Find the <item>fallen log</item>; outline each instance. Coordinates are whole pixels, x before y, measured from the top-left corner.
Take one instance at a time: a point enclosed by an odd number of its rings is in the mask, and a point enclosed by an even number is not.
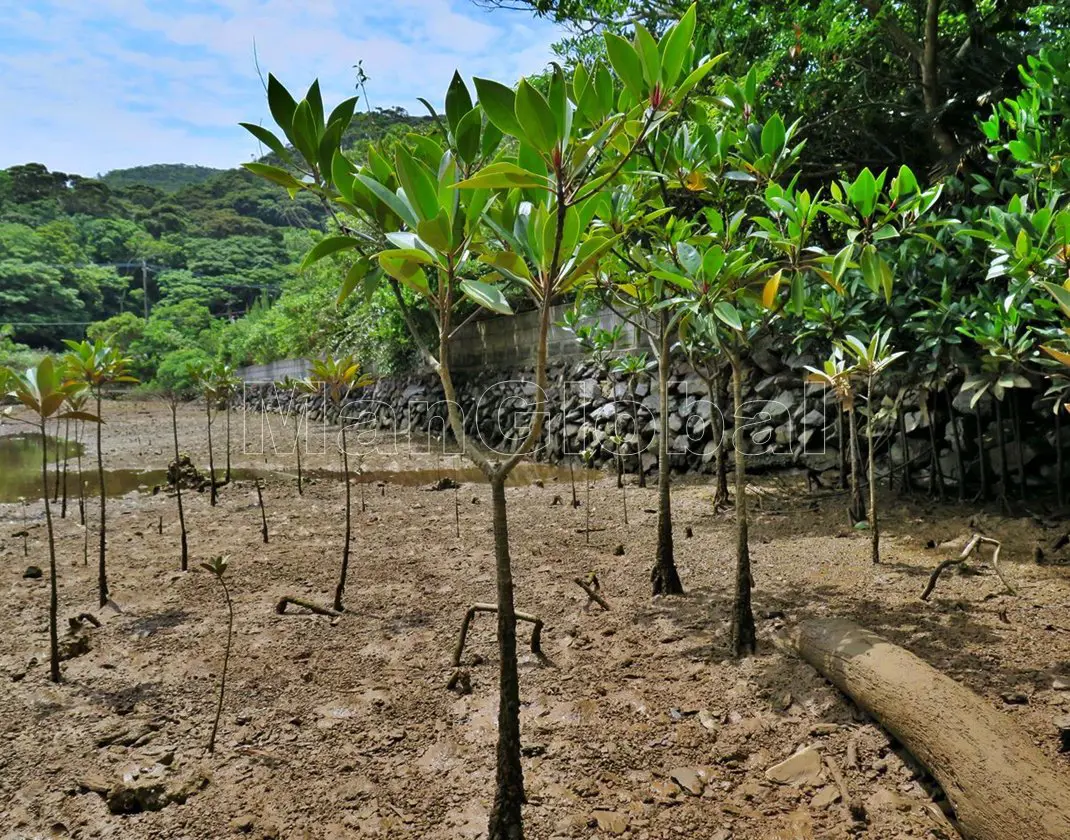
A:
[[[1032,840],[1064,840],[1070,837],[1070,780],[1045,757],[1012,719],[995,710],[988,702],[902,648],[844,619],[802,621],[790,640],[795,651],[873,717],[920,761],[939,783],[955,811],[960,828],[969,840],[1006,840],[1015,836]]]

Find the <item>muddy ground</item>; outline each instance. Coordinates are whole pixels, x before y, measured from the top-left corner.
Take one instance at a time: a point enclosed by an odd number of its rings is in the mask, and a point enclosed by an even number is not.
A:
[[[438,492],[396,481],[367,487],[365,512],[356,512],[346,614],[340,619],[274,613],[284,594],[329,604],[341,557],[343,483],[321,476],[299,497],[290,478],[274,475],[264,485],[271,541],[262,545],[254,486],[240,481],[222,489],[218,508],[209,507],[207,493],[186,495],[194,570],[179,572],[177,509],[169,494],[133,493],[110,501],[109,580],[117,607],[96,608],[95,529],[90,530],[88,566],[76,509],[57,522],[61,620],[91,611],[104,625],[82,629],[89,650],[65,661],[61,685],[47,682],[47,578],[23,578],[29,563],[48,569],[43,505],[0,505],[0,588],[4,592],[0,651],[0,837],[147,838],[474,838],[483,836],[493,787],[497,671],[492,618],[476,617],[464,657],[472,693],[446,691],[452,649],[466,605],[494,598],[488,490],[475,482]],[[734,551],[732,514],[712,511],[708,486],[690,479],[673,491],[677,561],[688,595],[651,601],[647,576],[654,555],[655,490],[628,486],[628,526],[614,478],[602,478],[591,489],[591,544],[585,544],[586,507],[572,508],[568,476],[508,489],[517,607],[541,616],[546,666],[525,650],[529,629],[521,624],[521,693],[528,838],[941,838],[955,835],[932,801],[931,782],[886,735],[806,665],[779,652],[772,638],[803,616],[853,617],[961,680],[1023,726],[1043,751],[1068,770],[1052,719],[1070,711],[1070,584],[1066,568],[1033,563],[1033,544],[1050,542],[1063,525],[1024,514],[1020,518],[889,495],[884,502],[884,564],[870,564],[868,534],[846,529],[842,498],[808,497],[801,476],[756,479],[751,538],[761,650],[740,663],[726,656]],[[106,458],[113,467],[165,467],[170,455],[169,414],[163,402],[107,403]],[[986,565],[942,579],[930,604],[918,599],[932,566],[959,549],[976,525],[1003,542],[1003,566],[1020,591],[1009,596]],[[227,613],[220,586],[195,562],[228,553],[236,633],[216,753],[205,756],[223,658]],[[867,822],[852,822],[824,762],[769,771],[801,748],[814,746],[842,772],[852,799],[863,803]],[[404,447],[363,459],[366,470],[440,469],[445,460]],[[183,447],[204,468],[203,414],[191,405],[181,409]],[[596,570],[611,611],[590,608],[573,578]],[[264,455],[236,454],[235,465],[265,466]],[[336,454],[305,458],[316,469],[335,467]],[[292,457],[269,454],[266,465],[292,470]]]

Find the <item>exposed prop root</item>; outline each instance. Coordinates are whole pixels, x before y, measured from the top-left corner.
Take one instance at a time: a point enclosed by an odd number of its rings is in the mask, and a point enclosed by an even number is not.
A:
[[[604,611],[610,611],[610,606],[600,594],[600,584],[597,576],[594,572],[588,573],[587,580],[578,577],[573,579],[573,582],[581,588],[587,595],[589,600],[585,605],[585,609],[589,606],[591,602],[597,603]]]
[[[315,614],[336,618],[343,614],[331,608],[321,606],[303,599],[289,596],[284,596],[276,603],[275,612],[281,615],[286,614],[287,607],[291,605],[297,607],[301,607]]]
[[[84,612],[74,617],[70,617],[68,621],[71,633],[77,633],[87,623],[99,629],[103,624],[92,613]]]
[[[450,678],[446,685],[446,689],[454,692],[461,696],[471,694],[472,692],[471,679],[468,671],[460,668],[455,668],[452,673]]]
[[[966,561],[970,555],[979,550],[981,543],[995,546],[991,560],[993,568],[1009,594],[1016,595],[1017,591],[1005,578],[999,564],[1001,545],[999,541],[981,534],[975,533],[968,542],[959,557],[945,560],[939,564],[933,571],[926,587],[921,596],[922,600],[928,601],[942,573],[951,566],[960,565]]]
[[[459,637],[453,653],[452,664],[454,668],[459,668],[468,632],[471,621],[477,612],[487,612],[498,613],[498,608],[495,604],[477,603],[469,607],[462,622]],[[516,610],[515,615],[517,621],[525,621],[533,624],[530,646],[532,653],[541,658],[543,654],[541,648],[541,634],[544,622],[536,616]]]

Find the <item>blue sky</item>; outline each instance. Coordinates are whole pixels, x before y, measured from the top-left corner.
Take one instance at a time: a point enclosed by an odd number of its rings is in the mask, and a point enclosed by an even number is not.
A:
[[[466,0],[24,0],[0,1],[0,168],[33,160],[66,172],[92,175],[133,165],[180,162],[225,167],[250,159],[258,152],[255,140],[236,125],[239,121],[271,123],[254,60],[254,44],[262,71],[276,74],[297,96],[318,76],[328,108],[354,91],[355,65],[360,59],[369,78],[368,91],[371,107],[403,106],[412,113],[424,113],[416,98],[422,96],[439,105],[454,68],[467,77],[484,74],[509,83],[524,74],[539,72],[551,58],[550,45],[561,36],[553,25],[520,12],[481,10]]]

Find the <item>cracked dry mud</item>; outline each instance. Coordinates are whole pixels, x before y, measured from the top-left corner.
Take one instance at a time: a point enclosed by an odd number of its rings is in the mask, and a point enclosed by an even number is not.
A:
[[[121,611],[96,609],[93,533],[89,566],[82,566],[82,533],[76,515],[57,521],[61,620],[91,611],[103,627],[80,626],[90,650],[64,662],[64,683],[47,682],[47,578],[23,578],[27,565],[48,566],[42,505],[0,505],[0,572],[5,595],[0,664],[0,838],[451,838],[480,838],[493,791],[497,664],[491,617],[475,617],[463,661],[472,693],[447,691],[452,650],[466,606],[494,598],[488,489],[470,482],[459,487],[461,538],[454,536],[454,494],[391,482],[367,486],[367,512],[356,512],[345,616],[276,615],[274,605],[285,594],[329,604],[340,560],[343,486],[322,476],[299,498],[292,481],[275,475],[263,486],[272,542],[262,545],[254,484],[242,481],[223,488],[217,509],[198,492],[186,495],[192,562],[227,552],[236,611],[234,649],[216,754],[204,756],[223,651],[226,613],[219,589],[205,571],[178,572],[176,504],[165,494],[132,494],[110,501],[110,585]],[[880,632],[965,683],[1018,722],[1065,769],[1054,719],[1070,711],[1070,589],[1065,568],[1032,564],[1032,544],[1055,535],[1036,521],[888,496],[883,505],[885,564],[872,567],[867,535],[845,529],[842,499],[811,500],[800,476],[756,480],[752,548],[761,652],[737,663],[726,656],[734,545],[731,513],[713,514],[704,482],[689,477],[674,492],[677,560],[687,596],[650,600],[647,579],[653,555],[656,489],[628,488],[630,525],[624,526],[614,477],[605,477],[592,490],[592,545],[584,545],[585,509],[550,503],[570,494],[566,478],[508,489],[517,606],[544,619],[543,648],[553,665],[543,667],[526,652],[528,625],[520,625],[522,721],[528,838],[891,838],[955,836],[931,799],[928,778],[897,746],[809,667],[779,651],[772,639],[802,616],[846,616]],[[162,402],[106,403],[105,451],[110,465],[164,468],[170,459],[169,414]],[[1004,542],[1003,563],[1020,592],[1010,597],[985,565],[943,577],[930,604],[917,599],[932,567],[968,538],[972,520]],[[437,469],[448,461],[401,446],[400,451],[366,456],[366,469]],[[181,410],[183,446],[202,469],[206,461],[200,411],[189,405]],[[592,605],[573,579],[596,571],[610,612]],[[285,455],[239,455],[236,465],[293,469]],[[856,823],[845,808],[830,763],[868,820]],[[329,454],[304,459],[312,469],[331,469],[337,458]],[[29,557],[14,533],[29,529]]]

